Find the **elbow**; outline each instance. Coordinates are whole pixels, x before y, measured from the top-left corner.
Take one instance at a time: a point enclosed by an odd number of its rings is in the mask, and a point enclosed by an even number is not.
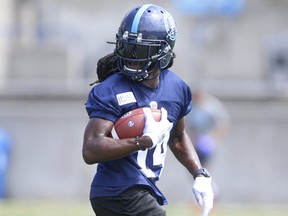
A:
[[[95,162],[89,158],[88,157],[84,157],[83,155],[83,159],[86,164],[91,165],[95,164],[97,162]]]
[[[91,165],[95,164],[99,162],[95,156],[96,155],[94,155],[88,150],[83,149],[82,152],[82,157],[85,163],[89,165]]]
[[[94,164],[93,161],[94,160],[90,160],[92,159],[86,155],[88,154],[83,153],[82,155],[83,159],[86,164],[90,165]]]

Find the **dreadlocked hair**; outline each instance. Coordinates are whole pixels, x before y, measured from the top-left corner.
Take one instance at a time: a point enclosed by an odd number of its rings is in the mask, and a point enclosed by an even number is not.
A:
[[[97,63],[96,73],[98,78],[99,79],[89,85],[91,85],[102,82],[107,78],[113,74],[119,71],[118,68],[118,64],[117,60],[118,58],[115,53],[110,53],[99,59]]]
[[[107,78],[113,74],[114,74],[117,72],[119,72],[118,65],[118,58],[116,54],[115,53],[112,53],[108,54],[98,60],[97,65],[96,73],[99,79],[89,85],[92,85],[102,82]],[[174,60],[174,59],[176,56],[176,55],[173,51],[169,64],[163,69],[167,69],[173,66]]]

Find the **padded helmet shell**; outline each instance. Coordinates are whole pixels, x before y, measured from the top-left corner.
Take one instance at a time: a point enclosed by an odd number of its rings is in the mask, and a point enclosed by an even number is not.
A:
[[[177,32],[175,23],[173,17],[165,9],[153,4],[145,4],[147,5],[137,6],[127,13],[123,19],[116,35],[116,48],[115,52],[119,58],[119,64],[120,68],[124,74],[133,80],[142,80],[148,77],[149,73],[157,66],[164,68],[168,65],[171,59],[174,46],[176,39],[176,34]],[[134,67],[130,67],[131,62],[133,63]]]

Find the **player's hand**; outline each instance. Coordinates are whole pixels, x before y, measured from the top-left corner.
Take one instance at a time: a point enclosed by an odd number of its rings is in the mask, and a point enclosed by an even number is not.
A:
[[[142,137],[143,136],[149,136],[151,139],[153,144],[152,145],[150,148],[150,149],[155,147],[157,144],[162,143],[165,137],[169,134],[172,127],[172,123],[169,122],[167,118],[167,111],[165,108],[161,108],[161,114],[162,112],[161,119],[159,122],[155,121],[150,108],[146,108],[148,109],[144,109],[145,119],[145,124]]]
[[[211,184],[212,178],[204,177],[196,177],[194,183],[193,188],[193,192],[198,203],[198,204],[204,208],[204,212],[208,212],[213,208],[213,204],[214,196]]]

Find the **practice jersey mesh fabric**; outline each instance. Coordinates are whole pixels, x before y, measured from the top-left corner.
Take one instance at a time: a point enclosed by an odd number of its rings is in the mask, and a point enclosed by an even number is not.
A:
[[[141,107],[150,107],[151,102],[156,103],[158,109],[165,108],[168,113],[168,120],[174,124],[191,111],[191,92],[188,85],[170,70],[162,70],[160,74],[160,82],[157,89],[151,89],[145,88],[138,82],[134,82],[127,79],[123,76],[118,74],[114,74],[101,83],[93,87],[89,94],[86,106],[87,112],[90,118],[100,118],[109,120],[115,123],[122,115],[131,110]],[[164,166],[164,162],[167,150],[167,144],[169,137],[165,137],[163,144],[158,144],[155,148],[143,151],[139,151],[121,159],[105,162],[98,163],[97,171],[91,185],[90,198],[110,196],[116,196],[130,187],[148,187],[160,205],[167,204],[167,200],[157,187],[156,182],[160,176]]]

